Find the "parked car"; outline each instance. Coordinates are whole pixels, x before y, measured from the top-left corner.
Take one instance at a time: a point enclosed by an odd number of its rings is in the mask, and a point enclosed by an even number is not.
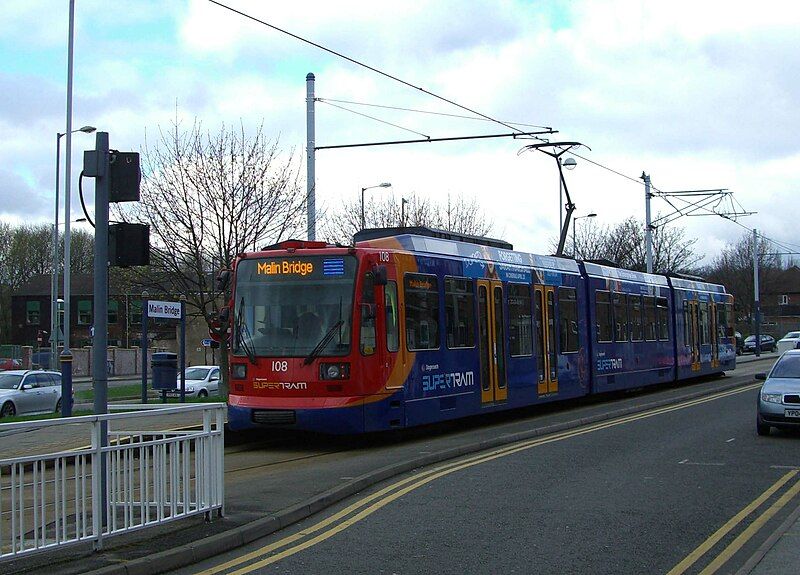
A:
[[[787,333],[784,337],[777,341],[777,346],[778,352],[782,353],[790,349],[795,349],[798,347],[798,343],[800,343],[800,331],[792,331]]]
[[[776,341],[771,335],[760,335],[761,342],[760,347],[760,351],[776,351]],[[749,335],[744,341],[744,353],[754,353],[756,350],[756,335]]]
[[[61,373],[38,370],[9,370],[0,372],[0,418],[23,414],[33,414],[59,412],[61,408]]]
[[[22,365],[21,361],[16,359],[4,358],[0,358],[0,371],[10,370],[21,369]]]
[[[782,355],[774,365],[768,374],[762,373],[756,374],[756,379],[765,381],[759,393],[756,428],[759,435],[769,435],[771,427],[782,428],[800,428],[800,350],[789,350]]]
[[[736,351],[736,355],[742,355],[744,348],[744,339],[741,333],[737,331],[735,333]]]
[[[219,389],[220,370],[218,366],[204,365],[206,366],[195,366],[187,368],[185,372],[185,396],[192,398],[200,398],[207,397],[211,395],[218,395]],[[177,381],[177,390],[169,390],[166,394],[170,397],[180,397],[180,378]]]

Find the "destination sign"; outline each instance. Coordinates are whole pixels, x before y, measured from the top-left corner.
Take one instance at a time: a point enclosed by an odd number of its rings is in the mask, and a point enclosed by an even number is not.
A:
[[[276,281],[281,282],[303,280],[332,280],[354,276],[357,263],[355,258],[351,256],[325,256],[319,257],[297,256],[256,259],[240,261],[237,267],[237,275],[240,280],[247,277],[251,281]]]
[[[270,261],[257,263],[257,275],[296,275],[305,276],[314,272],[314,265],[310,262],[281,260],[283,261]]]

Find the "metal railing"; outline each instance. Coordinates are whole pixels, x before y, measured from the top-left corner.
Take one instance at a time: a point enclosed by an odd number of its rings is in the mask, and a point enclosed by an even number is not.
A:
[[[208,403],[173,406],[114,405],[113,409],[122,413],[7,424],[0,424],[0,439],[38,432],[51,441],[58,434],[91,443],[71,450],[0,459],[0,562],[25,555],[91,540],[97,549],[102,548],[104,538],[141,529],[194,515],[224,512],[224,403]],[[174,414],[192,414],[202,417],[202,422],[185,430],[151,431],[127,431],[109,428],[124,422],[136,424],[149,417],[161,417]],[[108,446],[100,445],[104,426],[108,431]]]

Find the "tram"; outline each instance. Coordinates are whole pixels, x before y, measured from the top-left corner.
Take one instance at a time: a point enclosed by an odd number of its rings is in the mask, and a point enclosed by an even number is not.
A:
[[[416,227],[372,229],[357,232],[352,247],[292,239],[236,258],[228,313],[232,327],[230,365],[229,426],[233,429],[260,427],[306,430],[337,434],[359,434],[413,426],[600,393],[670,382],[733,370],[736,362],[732,298],[721,285],[621,269],[608,265],[519,252],[505,241]]]

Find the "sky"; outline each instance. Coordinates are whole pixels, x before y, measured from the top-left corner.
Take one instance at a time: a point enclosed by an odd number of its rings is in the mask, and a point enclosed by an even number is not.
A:
[[[496,120],[556,129],[549,141],[581,141],[575,168],[564,175],[578,215],[598,214],[576,225],[612,225],[629,217],[645,219],[644,189],[638,177],[645,171],[659,191],[728,188],[740,209],[756,213],[733,222],[718,216],[683,217],[667,225],[683,227],[707,262],[752,228],[800,253],[796,224],[800,219],[800,4],[792,2],[579,0],[561,1],[488,0],[287,2],[225,0],[228,5]],[[316,146],[397,140],[509,133],[509,128],[488,121],[456,117],[474,114],[203,0],[117,0],[75,0],[73,129],[88,124],[108,132],[112,149],[140,151],[176,121],[187,127],[197,120],[209,131],[241,125],[251,134],[260,126],[299,162],[306,161],[306,74],[315,74],[316,122]],[[492,139],[316,151],[316,195],[318,209],[324,212],[360,197],[361,188],[389,181],[392,187],[371,189],[366,194],[396,199],[413,194],[440,202],[459,197],[474,198],[493,225],[492,232],[525,252],[548,253],[559,226],[559,185],[556,161],[540,152],[523,151],[527,139]],[[54,206],[56,134],[66,128],[68,0],[5,0],[0,33],[0,222],[52,223]],[[72,140],[72,220],[81,216],[76,187],[84,150],[94,148],[94,136],[77,133]],[[402,127],[389,126],[335,107],[331,99],[360,104],[336,104]],[[654,218],[672,211],[662,198],[652,199]]]

